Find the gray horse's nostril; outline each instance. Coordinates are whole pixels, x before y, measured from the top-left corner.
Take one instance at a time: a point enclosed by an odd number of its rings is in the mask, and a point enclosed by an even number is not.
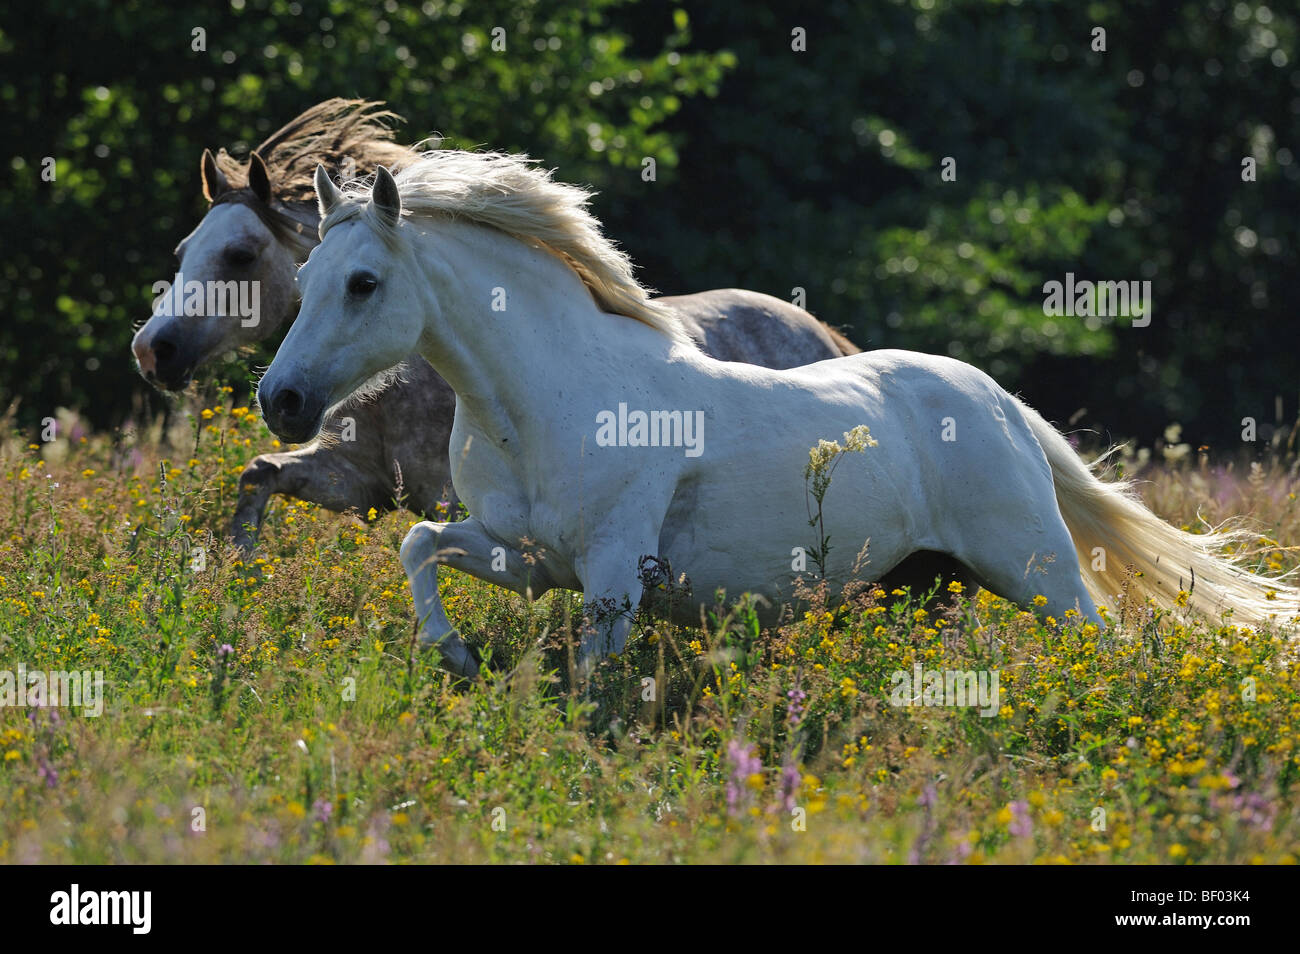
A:
[[[281,418],[292,418],[301,413],[304,405],[303,399],[300,393],[291,389],[282,389],[273,396],[272,403],[272,411]]]

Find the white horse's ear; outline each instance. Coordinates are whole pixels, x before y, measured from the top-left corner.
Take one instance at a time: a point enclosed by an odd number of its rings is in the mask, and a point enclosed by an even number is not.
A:
[[[318,164],[314,177],[314,184],[317,195],[319,212],[322,218],[326,217],[343,199],[341,192],[334,184],[330,178],[323,164]]]
[[[248,174],[248,185],[260,201],[268,205],[272,202],[272,187],[269,172],[264,161],[258,152],[251,152]]]
[[[396,227],[400,221],[402,208],[400,194],[394,178],[384,166],[380,165],[377,169],[371,199],[373,205],[384,222],[391,227]]]
[[[220,170],[210,149],[204,149],[201,161],[201,176],[204,196],[210,204],[230,188],[227,179]]]

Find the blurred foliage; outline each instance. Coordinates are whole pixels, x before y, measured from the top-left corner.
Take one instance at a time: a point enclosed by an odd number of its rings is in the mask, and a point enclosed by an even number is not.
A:
[[[677,137],[657,127],[689,96],[715,91],[732,57],[684,50],[689,38],[685,19],[666,14],[639,35],[651,52],[633,56],[628,35],[607,19],[618,3],[602,0],[566,7],[516,0],[367,4],[240,0],[198,11],[154,3],[72,0],[27,11],[7,10],[0,35],[2,126],[10,184],[0,197],[0,231],[7,237],[0,291],[6,314],[0,336],[0,408],[20,397],[19,419],[30,425],[60,405],[82,406],[100,426],[122,420],[149,391],[135,375],[128,348],[132,327],[148,317],[150,283],[173,276],[172,249],[206,211],[197,176],[201,150],[226,145],[239,156],[307,106],[336,94],[385,100],[409,121],[398,137],[414,142],[440,132],[454,145],[529,151],[562,168],[564,177],[608,188],[616,178],[638,182],[641,156],[656,155],[662,167],[675,163]],[[43,182],[39,169],[43,156],[57,159],[57,181]],[[505,29],[506,51],[491,49],[493,28]],[[193,51],[197,28],[205,30],[206,51]]]
[[[690,101],[665,127],[685,135],[681,163],[660,186],[672,194],[639,210],[624,234],[629,248],[665,292],[737,284],[789,298],[795,286],[806,288],[808,309],[848,331],[863,348],[900,347],[958,357],[981,367],[1057,422],[1150,441],[1177,420],[1190,440],[1237,449],[1245,415],[1259,420],[1261,441],[1272,433],[1276,395],[1282,397],[1286,422],[1296,421],[1300,338],[1292,327],[1300,290],[1296,137],[1300,100],[1296,8],[1232,2],[991,2],[987,0],[831,1],[821,4],[712,5],[691,14],[697,44],[734,50],[738,63],[715,101]],[[1153,322],[1144,329],[1106,320],[1044,317],[1042,285],[1070,271],[1082,280],[1152,280]],[[1247,155],[1258,160],[1258,182],[1243,183],[1240,164]],[[791,51],[793,27],[806,29],[807,52]],[[941,181],[942,158],[956,159],[957,181]],[[1106,53],[1091,51],[1094,27],[1106,30]],[[653,2],[639,7],[653,21]]]
[[[192,13],[153,3],[73,1],[0,14],[0,131],[9,152],[0,223],[6,246],[0,273],[0,406],[18,397],[28,426],[60,405],[81,406],[99,426],[117,423],[156,399],[135,376],[127,348],[132,326],[147,316],[150,282],[171,276],[170,249],[202,216],[196,161],[203,146],[244,150],[311,103],[335,95],[384,99],[409,120],[401,135],[411,142],[440,131],[456,145],[530,151],[571,180],[601,189],[596,211],[642,266],[645,280],[667,294],[738,285],[786,297],[803,287],[809,308],[868,348],[899,347],[950,354],[979,365],[1055,420],[1149,440],[1177,420],[1191,442],[1237,445],[1243,416],[1256,417],[1267,439],[1279,396],[1287,419],[1296,418],[1298,337],[1291,327],[1300,285],[1295,137],[1300,101],[1296,11],[1250,2],[992,2],[988,0],[830,0],[822,4],[537,3],[528,2],[321,4],[242,0]],[[1153,281],[1153,323],[1044,316],[1042,284],[1070,272],[1080,279]],[[657,158],[658,181],[642,181],[643,156]],[[57,182],[40,180],[44,156],[57,159]],[[1258,160],[1258,182],[1241,181],[1245,156]],[[491,30],[506,28],[507,52],[491,50]],[[207,52],[191,51],[194,28],[206,29]],[[806,30],[806,51],[792,50],[793,29]],[[1106,30],[1106,52],[1092,50],[1095,28]],[[955,160],[955,182],[940,177],[945,157]]]

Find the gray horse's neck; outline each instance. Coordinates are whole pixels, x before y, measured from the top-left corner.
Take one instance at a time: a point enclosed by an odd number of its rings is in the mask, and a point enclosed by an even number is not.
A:
[[[319,213],[314,205],[306,203],[279,204],[273,211],[288,225],[286,239],[297,265],[304,264],[311,252],[319,243]]]

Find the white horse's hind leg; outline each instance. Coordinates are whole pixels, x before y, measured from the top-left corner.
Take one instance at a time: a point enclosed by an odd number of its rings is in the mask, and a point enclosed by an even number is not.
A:
[[[959,521],[961,540],[953,553],[979,577],[981,584],[1001,597],[1061,620],[1067,610],[1075,610],[1095,623],[1103,624],[1080,573],[1074,542],[1057,507],[1054,489],[1048,477],[1047,486],[1020,487],[1021,493],[1016,493],[1015,481],[1009,481],[1001,499],[982,503],[976,512],[968,513]],[[1040,609],[1034,606],[1034,597],[1042,595],[1048,602]]]
[[[401,546],[400,557],[411,585],[422,647],[438,649],[447,668],[461,675],[472,676],[478,672],[478,665],[460,635],[447,618],[439,596],[437,571],[439,564],[444,564],[525,596],[536,598],[549,589],[545,573],[538,565],[530,565],[522,551],[504,546],[487,533],[478,521],[472,517],[453,523],[420,522],[409,531]]]

